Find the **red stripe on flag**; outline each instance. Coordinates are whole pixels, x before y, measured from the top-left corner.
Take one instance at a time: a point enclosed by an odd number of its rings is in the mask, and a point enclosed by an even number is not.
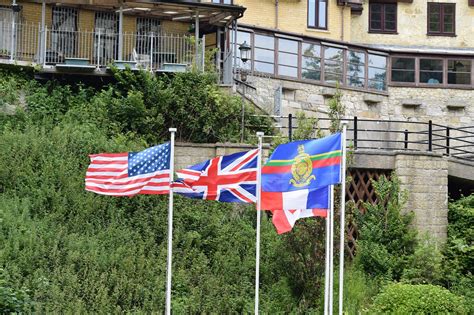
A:
[[[327,216],[328,210],[326,209],[321,209],[315,208],[313,209],[312,210],[314,216],[315,216],[327,218]]]
[[[313,161],[312,165],[313,169],[316,168],[320,168],[330,166],[337,165],[341,163],[341,158],[339,155],[338,157],[326,158],[328,159],[321,160],[317,160]],[[290,173],[292,165],[286,165],[284,166],[266,166],[262,167],[262,174],[286,173]]]
[[[89,155],[90,158],[99,157],[113,158],[116,157],[128,157],[128,153],[101,153],[99,154],[93,154]]]
[[[283,209],[283,196],[282,192],[267,192],[261,191],[261,210],[276,210]]]
[[[117,160],[113,161],[103,160],[94,160],[92,164],[97,165],[105,165],[112,164],[127,165],[128,163],[128,161],[124,160]]]
[[[288,232],[292,230],[292,226],[288,221],[287,217],[284,211],[282,210],[275,210],[271,212],[273,213],[272,222],[274,225],[276,229],[278,234],[282,234]]]
[[[244,195],[240,193],[237,189],[230,189],[228,190],[232,192],[232,193],[236,195],[243,200],[248,203],[253,203],[253,201],[248,198]]]
[[[257,151],[256,149],[254,153],[250,155],[240,163],[238,165],[231,169],[231,171],[235,171],[240,169],[241,166],[245,165],[249,161],[255,157],[258,153],[258,149]]]

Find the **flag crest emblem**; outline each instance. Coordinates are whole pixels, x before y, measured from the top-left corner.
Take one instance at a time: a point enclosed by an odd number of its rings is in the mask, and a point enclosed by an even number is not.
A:
[[[311,180],[316,180],[315,175],[312,175],[312,163],[311,158],[309,154],[304,152],[304,145],[298,145],[298,154],[295,158],[293,163],[291,167],[291,170],[293,177],[290,181],[291,184],[296,187],[303,187],[308,186],[311,182]]]

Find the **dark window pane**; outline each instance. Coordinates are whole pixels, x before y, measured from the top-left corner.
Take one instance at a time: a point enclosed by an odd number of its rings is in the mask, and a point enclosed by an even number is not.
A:
[[[274,61],[274,52],[273,50],[269,50],[257,48],[255,48],[255,60],[263,61],[273,63]]]
[[[438,32],[442,31],[440,29],[440,24],[438,23],[431,23],[430,21],[429,26],[429,31],[432,32]]]
[[[253,44],[257,47],[260,47],[270,49],[274,49],[274,37],[256,34],[255,35],[255,44]]]
[[[320,57],[321,55],[321,46],[317,45],[318,44],[303,43],[302,46],[302,54],[306,56],[315,57]]]
[[[413,58],[392,58],[392,69],[415,69],[415,59]]]
[[[431,59],[420,59],[420,70],[443,70],[443,60]]]
[[[448,84],[465,84],[470,85],[471,83],[471,73],[448,73]]]
[[[432,23],[436,23],[440,22],[440,14],[438,13],[434,13],[436,14],[430,14],[429,17],[429,21]]]
[[[372,13],[381,13],[382,11],[382,4],[370,4],[370,9]]]
[[[409,82],[409,83],[413,82],[414,84],[415,80],[415,71],[408,71],[392,70],[392,76],[391,81],[396,82]]]
[[[385,13],[387,14],[391,14],[395,15],[396,14],[396,10],[397,6],[394,4],[386,4],[385,7]]]
[[[371,24],[371,29],[377,30],[381,30],[381,21],[378,21],[372,20],[370,26]]]
[[[454,13],[454,7],[455,9],[454,5],[450,4],[443,4],[444,10],[444,14],[447,15],[453,15]]]
[[[283,65],[287,65],[297,67],[298,65],[298,55],[280,52],[278,54],[278,63]]]
[[[389,30],[394,31],[396,30],[396,23],[394,22],[385,21],[385,30]]]
[[[315,71],[307,69],[302,69],[302,77],[306,79],[318,80],[318,82],[321,78],[321,72],[319,71]]]
[[[428,5],[429,9],[429,13],[430,15],[435,14],[439,14],[440,12],[440,5],[438,4],[433,3],[429,3]]]
[[[321,64],[320,59],[318,58],[306,57],[302,57],[302,67],[305,68],[309,69],[320,70]]]
[[[278,68],[278,74],[281,75],[286,76],[297,77],[297,72],[298,74],[297,68],[292,67],[284,66],[279,65]]]
[[[298,42],[296,41],[284,39],[279,39],[278,42],[278,50],[281,51],[293,53],[297,54],[298,52]]]
[[[256,61],[254,63],[254,68],[256,71],[269,73],[273,74],[274,72],[274,65],[272,64],[264,63]]]
[[[453,26],[454,25],[450,24],[445,23],[444,26],[444,32],[447,33],[453,33],[454,31]]]
[[[448,60],[448,71],[451,72],[471,72],[471,61],[469,60]]]
[[[420,71],[420,81],[421,83],[436,84],[442,84],[443,82],[443,72],[434,72],[436,71],[430,72],[424,71]]]

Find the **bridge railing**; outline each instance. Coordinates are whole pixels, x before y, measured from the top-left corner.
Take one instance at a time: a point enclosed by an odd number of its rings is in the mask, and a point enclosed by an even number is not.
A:
[[[347,139],[353,149],[378,150],[402,150],[420,152],[433,152],[456,158],[474,162],[474,126],[460,127],[452,127],[445,125],[433,123],[431,120],[427,122],[394,120],[377,120],[354,117],[349,120]],[[300,123],[297,118],[291,114],[287,116],[268,116],[280,122],[276,128],[280,128],[282,136],[287,136],[291,142],[293,139],[294,135],[300,127]],[[328,133],[330,129],[331,120],[328,118],[314,118],[313,131],[320,130]]]

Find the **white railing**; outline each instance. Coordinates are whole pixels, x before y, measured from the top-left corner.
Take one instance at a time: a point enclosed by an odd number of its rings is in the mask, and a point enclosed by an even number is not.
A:
[[[0,60],[21,61],[36,63],[44,66],[72,63],[84,65],[90,65],[101,68],[120,63],[126,62],[133,68],[134,66],[150,70],[166,69],[167,65],[179,65],[183,68],[187,68],[193,65],[202,70],[204,62],[202,56],[203,42],[200,38],[197,47],[193,36],[182,34],[175,34],[155,33],[146,34],[126,33],[120,34],[101,29],[93,31],[80,31],[56,30],[46,27],[42,29],[40,25],[0,22]]]

